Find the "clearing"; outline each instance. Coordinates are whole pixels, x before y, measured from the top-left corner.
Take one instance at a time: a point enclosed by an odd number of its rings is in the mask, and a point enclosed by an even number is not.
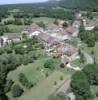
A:
[[[55,20],[55,18],[43,17],[40,17],[36,18],[32,18],[33,22],[38,23],[38,22],[42,22],[46,25],[50,23],[53,23]]]
[[[32,100],[30,99],[35,100],[48,100],[48,98],[51,94],[55,92],[55,90],[59,87],[60,83],[61,85],[63,81],[60,80],[60,76],[65,76],[62,72],[56,71],[54,73],[53,71],[53,75],[52,73],[48,78],[43,81],[39,83],[33,88],[26,93],[25,93],[18,99],[16,100]],[[55,82],[57,82],[57,85],[54,85]]]

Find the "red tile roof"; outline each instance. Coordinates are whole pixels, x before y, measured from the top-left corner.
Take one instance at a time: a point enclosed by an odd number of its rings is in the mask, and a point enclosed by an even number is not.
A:
[[[36,23],[32,23],[31,26],[32,29],[39,29],[39,27]]]
[[[61,35],[73,34],[73,33],[77,31],[77,28],[70,26],[66,28],[61,31]]]
[[[42,41],[47,42],[45,43],[49,43],[55,39],[51,36],[47,34],[41,33],[38,35],[38,38]]]
[[[76,49],[74,48],[68,48],[65,54],[68,56],[72,56],[75,52],[76,54]]]
[[[28,29],[27,30],[29,33],[39,30],[40,27],[35,23],[32,23]]]
[[[53,24],[48,24],[46,28],[46,29],[51,30],[59,29],[58,28],[58,26],[57,25],[52,23]]]
[[[64,29],[61,31],[61,35],[66,35],[68,32],[67,33],[66,29]]]
[[[64,30],[66,30],[66,32],[70,33],[74,33],[77,29],[71,26],[69,27],[68,27]]]
[[[39,39],[44,42],[50,44],[50,46],[58,45],[59,43],[59,41],[55,38],[49,35],[44,33],[40,33],[38,36]]]

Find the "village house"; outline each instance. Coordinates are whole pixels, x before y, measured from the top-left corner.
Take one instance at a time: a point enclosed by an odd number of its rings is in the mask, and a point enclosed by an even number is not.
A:
[[[46,32],[51,33],[55,32],[59,32],[60,28],[58,25],[51,23],[52,24],[48,24],[46,27]]]
[[[0,39],[0,47],[4,46],[5,45],[6,45],[8,37],[6,36],[1,36]],[[7,34],[9,33],[4,33]]]
[[[35,23],[31,24],[28,29],[27,27],[26,29],[22,31],[22,34],[25,34],[28,38],[32,38],[30,37],[35,36],[39,34],[40,32],[41,30],[42,32],[42,28],[41,28]]]
[[[86,18],[82,20],[84,21],[83,22],[84,28],[85,30],[90,31],[94,29],[96,24],[95,23],[95,22]]]
[[[5,37],[6,41],[5,42],[9,44],[10,43],[17,43],[21,41],[21,35],[18,33],[7,33],[7,35]],[[6,34],[6,33],[5,32],[5,34]]]
[[[75,20],[72,25],[72,27],[78,28],[79,29],[81,25],[81,21],[79,20]]]
[[[36,31],[31,33],[30,32],[29,37],[37,36],[42,32],[38,31]]]
[[[55,38],[57,38],[57,39],[62,41],[66,39],[67,38],[63,38],[66,36],[62,36],[61,33],[62,32],[57,32],[59,33],[52,33],[49,35]]]
[[[54,48],[60,44],[60,42],[58,41],[59,40],[49,35],[44,33],[40,33],[37,37],[40,39],[38,40],[41,40],[44,44],[46,48],[54,47]]]
[[[72,92],[67,95],[68,99],[69,100],[76,100],[76,97],[74,93]]]
[[[66,30],[67,29],[63,29],[60,33],[60,38],[63,40],[70,40],[72,38],[68,33]]]
[[[77,37],[79,33],[79,29],[78,29],[74,27],[70,26],[65,29],[68,35],[72,37]]]
[[[35,23],[32,23],[30,26],[29,31],[30,29],[30,32],[40,31],[41,30],[41,26],[40,28],[39,25]]]
[[[76,59],[78,54],[77,49],[73,47],[69,47],[69,49],[68,47],[65,53],[65,54],[69,59],[69,61],[75,60]]]
[[[77,37],[79,33],[79,29],[75,27],[70,26],[61,30],[57,33],[54,33],[50,34],[52,37],[57,38],[57,39],[62,41],[65,40],[69,40],[73,37]]]
[[[52,50],[51,55],[54,57],[60,57],[65,54],[66,50],[66,47],[61,44],[59,45],[57,45],[59,46],[53,49],[55,50]]]
[[[80,12],[75,14],[75,18],[78,20],[82,19],[82,13]]]

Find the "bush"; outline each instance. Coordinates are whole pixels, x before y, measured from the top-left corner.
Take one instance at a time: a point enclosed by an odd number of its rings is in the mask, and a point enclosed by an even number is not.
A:
[[[30,63],[33,63],[34,61],[34,59],[30,56],[32,55],[28,55],[26,53],[23,57],[23,64],[26,65]]]
[[[49,68],[49,69],[53,70],[55,67],[54,63],[52,59],[50,59],[46,61],[44,65],[45,68]]]
[[[4,90],[5,92],[9,92],[10,91],[12,86],[14,82],[11,80],[7,80]]]
[[[48,72],[44,75],[47,77],[49,76]]]
[[[88,80],[91,85],[96,85],[97,84],[98,86],[98,65],[94,64],[90,64],[92,65],[88,65],[84,67],[83,71],[87,77]]]
[[[4,48],[4,52],[5,51],[8,53],[12,53],[12,47],[11,46],[7,46]]]
[[[26,84],[26,88],[29,89],[33,87],[35,85],[30,82],[27,83]]]
[[[27,82],[28,84],[28,81],[26,77],[23,73],[20,73],[19,76],[19,80],[24,87]]]
[[[90,85],[85,74],[83,72],[79,72],[79,71],[75,73],[72,77],[71,86],[72,90],[76,96],[76,100],[79,100],[79,99],[77,99],[81,97],[81,93],[82,95],[82,99],[80,99],[81,100],[89,100],[90,99],[92,95],[90,89]],[[85,98],[86,98],[87,99],[85,99]]]
[[[19,79],[20,83],[28,89],[32,88],[34,85],[33,83],[32,85],[31,81],[30,83],[24,74],[22,73],[19,74]]]
[[[18,85],[14,85],[12,88],[11,92],[12,92],[13,97],[19,97],[23,94],[24,90]]]
[[[4,51],[5,53],[4,48],[0,48],[0,55],[4,53]]]
[[[65,66],[62,62],[60,65],[61,68],[64,68]]]
[[[21,45],[16,45],[14,48],[16,54],[24,54],[25,50]]]
[[[55,80],[54,85],[57,85],[57,82]]]
[[[63,76],[60,76],[60,80],[63,80],[64,79]]]

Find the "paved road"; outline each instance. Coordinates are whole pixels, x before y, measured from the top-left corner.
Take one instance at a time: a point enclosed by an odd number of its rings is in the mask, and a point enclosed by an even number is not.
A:
[[[58,87],[56,91],[57,93],[61,92],[66,93],[70,86],[71,78],[69,76],[68,78],[64,80],[62,84]]]
[[[93,64],[94,62],[94,61],[91,55],[90,55],[84,51],[81,52],[83,53],[86,60],[86,64]]]
[[[66,67],[72,69],[76,71],[81,71],[81,68],[79,67],[72,66],[70,63],[66,65]]]

